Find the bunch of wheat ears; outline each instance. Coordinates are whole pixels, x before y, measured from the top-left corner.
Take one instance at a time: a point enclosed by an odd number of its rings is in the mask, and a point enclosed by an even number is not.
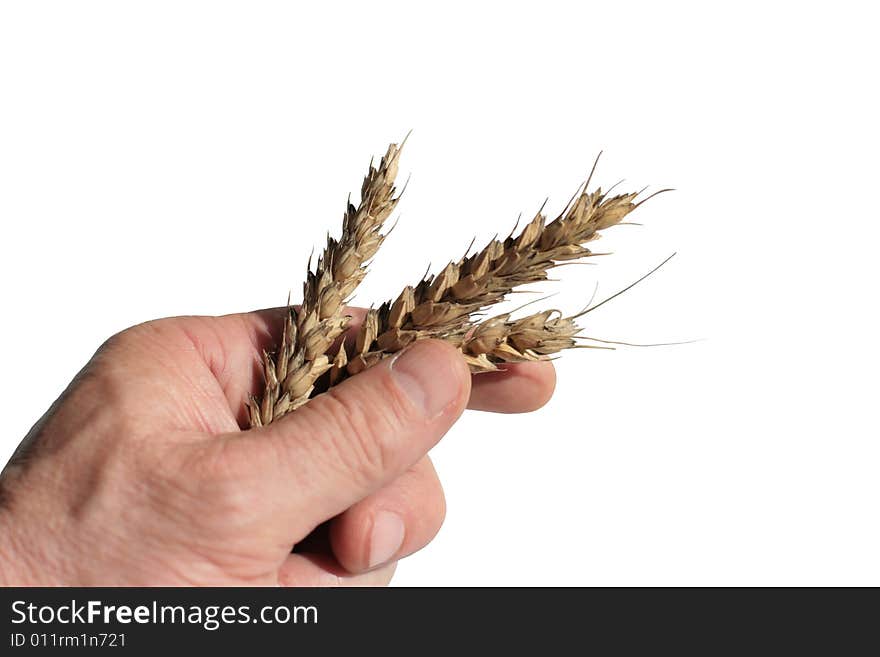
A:
[[[340,343],[334,355],[331,350],[346,332],[352,317],[346,314],[346,303],[366,274],[368,265],[385,239],[382,228],[400,200],[395,185],[402,145],[392,144],[376,166],[372,161],[362,184],[359,205],[348,203],[339,240],[330,237],[313,271],[309,262],[301,307],[288,306],[280,344],[274,354],[263,352],[265,385],[261,398],[253,397],[247,402],[251,427],[267,425],[306,403],[312,396],[424,337],[445,340],[458,348],[473,372],[495,371],[504,363],[542,360],[565,349],[578,346],[576,319],[597,305],[569,318],[552,309],[515,319],[506,313],[484,320],[482,311],[501,301],[517,287],[546,279],[548,270],[563,263],[597,255],[585,246],[605,229],[618,224],[649,197],[637,202],[640,192],[611,195],[599,189],[589,192],[590,175],[559,216],[548,222],[542,210],[517,234],[503,240],[493,239],[480,250],[448,264],[438,275],[427,275],[415,285],[405,287],[396,298],[368,310],[353,340]]]

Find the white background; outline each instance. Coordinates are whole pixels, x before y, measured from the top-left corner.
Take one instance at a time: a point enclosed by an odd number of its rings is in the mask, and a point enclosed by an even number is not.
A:
[[[519,212],[533,213],[546,196],[557,212],[604,148],[596,181],[607,186],[625,177],[622,189],[676,187],[637,211],[642,227],[618,227],[598,245],[616,252],[593,267],[563,267],[551,303],[568,311],[581,307],[598,281],[600,295],[616,291],[677,250],[679,255],[648,281],[588,317],[589,336],[647,342],[704,338],[687,346],[568,352],[559,363],[559,390],[547,408],[526,417],[468,413],[433,453],[448,495],[448,520],[434,544],[399,566],[397,584],[766,585],[880,584],[877,268],[878,46],[868,3],[464,3],[11,2],[0,5],[0,219],[3,314],[0,337],[3,460],[104,338],[134,322],[176,314],[218,314],[281,304],[299,291],[307,256],[339,223],[348,191],[356,192],[369,158],[414,128],[401,165],[412,178],[398,213],[401,219],[355,301],[377,302],[464,251],[469,241],[507,232]]]

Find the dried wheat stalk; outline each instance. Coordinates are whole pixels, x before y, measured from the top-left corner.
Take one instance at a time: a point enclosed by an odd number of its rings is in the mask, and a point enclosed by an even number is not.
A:
[[[511,321],[509,313],[478,322],[466,335],[459,346],[472,371],[476,373],[497,370],[500,363],[521,362],[544,360],[552,355],[571,348],[591,348],[606,349],[614,347],[577,343],[581,328],[575,323],[578,318],[595,310],[640,283],[655,272],[673,257],[674,253],[653,269],[621,290],[594,305],[590,304],[578,314],[566,317],[558,310],[547,310]],[[662,346],[658,345],[643,345],[590,338],[583,339],[608,344],[624,344],[632,346]]]
[[[575,322],[577,316],[565,317],[557,310],[547,310],[514,320],[507,313],[478,323],[462,342],[460,348],[471,370],[476,373],[497,370],[500,363],[538,361],[564,350],[578,346],[575,338],[581,329]]]
[[[513,322],[506,315],[475,323],[474,315],[505,298],[515,287],[547,279],[548,270],[563,263],[597,255],[584,245],[598,238],[600,231],[619,223],[646,199],[636,203],[638,192],[610,196],[599,189],[589,192],[589,178],[560,216],[548,223],[542,211],[516,236],[491,241],[479,252],[447,265],[436,277],[428,276],[414,286],[407,286],[396,299],[368,312],[350,352],[337,356],[332,375],[332,382],[357,373],[391,353],[401,350],[419,338],[440,338],[460,346],[474,372],[496,370],[496,363],[533,360],[575,345],[574,337],[578,331],[573,317],[563,318],[552,312],[539,313]]]
[[[399,200],[394,183],[396,177],[401,146],[392,143],[376,167],[371,162],[361,188],[361,198],[358,206],[348,203],[339,240],[328,237],[326,246],[318,261],[314,272],[308,268],[301,306],[297,309],[290,307],[282,332],[282,342],[274,356],[264,351],[263,362],[265,385],[261,399],[251,398],[247,406],[251,426],[265,425],[304,404],[309,398],[319,377],[333,367],[326,351],[347,328],[350,317],[344,314],[345,304],[366,274],[366,266],[385,238],[380,230]]]
[[[508,313],[480,321],[479,315],[520,286],[547,279],[548,270],[561,264],[597,255],[584,245],[598,238],[601,231],[619,223],[648,198],[636,202],[639,192],[611,196],[602,190],[588,191],[591,175],[558,217],[548,223],[542,209],[518,235],[491,241],[478,252],[448,264],[437,276],[425,276],[418,284],[404,288],[397,298],[368,311],[351,345],[342,344],[331,360],[327,350],[346,329],[349,318],[343,314],[344,303],[365,275],[367,264],[383,241],[380,228],[397,203],[393,184],[400,150],[393,144],[376,170],[372,166],[363,184],[361,205],[355,209],[350,203],[339,242],[330,239],[315,272],[309,272],[301,310],[289,312],[277,357],[263,354],[266,385],[261,402],[253,398],[248,406],[252,427],[269,423],[307,402],[315,389],[318,378],[328,373],[322,385],[331,386],[422,338],[444,339],[459,348],[473,372],[494,371],[500,363],[541,360],[562,350],[578,346],[576,316],[566,317],[551,309],[513,320]]]

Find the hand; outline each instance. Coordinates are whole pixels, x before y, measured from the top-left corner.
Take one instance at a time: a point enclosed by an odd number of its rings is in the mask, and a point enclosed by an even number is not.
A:
[[[169,318],[135,326],[108,340],[29,433],[0,478],[0,583],[24,585],[387,585],[397,561],[426,545],[438,531],[445,513],[443,493],[427,454],[466,408],[504,412],[523,412],[540,407],[551,395],[555,376],[549,362],[512,366],[506,371],[471,377],[454,348],[437,341],[424,341],[343,383],[268,427],[245,431],[244,399],[261,385],[260,352],[275,343],[285,309],[225,316]]]

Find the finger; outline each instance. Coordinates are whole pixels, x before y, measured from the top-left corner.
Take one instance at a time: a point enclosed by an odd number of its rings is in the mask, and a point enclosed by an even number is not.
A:
[[[262,358],[263,350],[273,351],[278,342],[287,308],[274,308],[259,311],[218,317],[199,316],[173,317],[146,323],[154,328],[165,332],[163,338],[167,342],[173,339],[183,347],[178,354],[191,354],[207,366],[220,388],[231,412],[239,426],[247,426],[247,415],[245,404],[251,394],[261,389],[263,385]]]
[[[330,556],[317,554],[291,554],[285,560],[278,572],[278,585],[285,587],[326,587],[387,586],[396,570],[396,561],[366,573],[356,574],[349,573],[343,568]]]
[[[231,460],[250,470],[249,476],[259,480],[262,498],[268,501],[265,507],[273,513],[272,520],[285,526],[291,541],[297,542],[322,521],[335,516],[401,475],[424,456],[441,438],[463,411],[470,392],[470,376],[463,359],[453,347],[435,340],[424,340],[318,396],[296,411],[269,425],[243,434],[230,434],[216,445],[223,452],[227,463]]]
[[[354,573],[363,572],[400,559],[422,548],[435,537],[445,517],[445,500],[440,482],[429,458],[425,457],[393,482],[348,509],[330,523],[329,535],[333,552],[340,564],[348,571]]]
[[[505,413],[520,413],[533,411],[541,407],[549,401],[555,388],[556,379],[555,370],[551,362],[507,363],[501,371],[474,375],[468,409]]]

